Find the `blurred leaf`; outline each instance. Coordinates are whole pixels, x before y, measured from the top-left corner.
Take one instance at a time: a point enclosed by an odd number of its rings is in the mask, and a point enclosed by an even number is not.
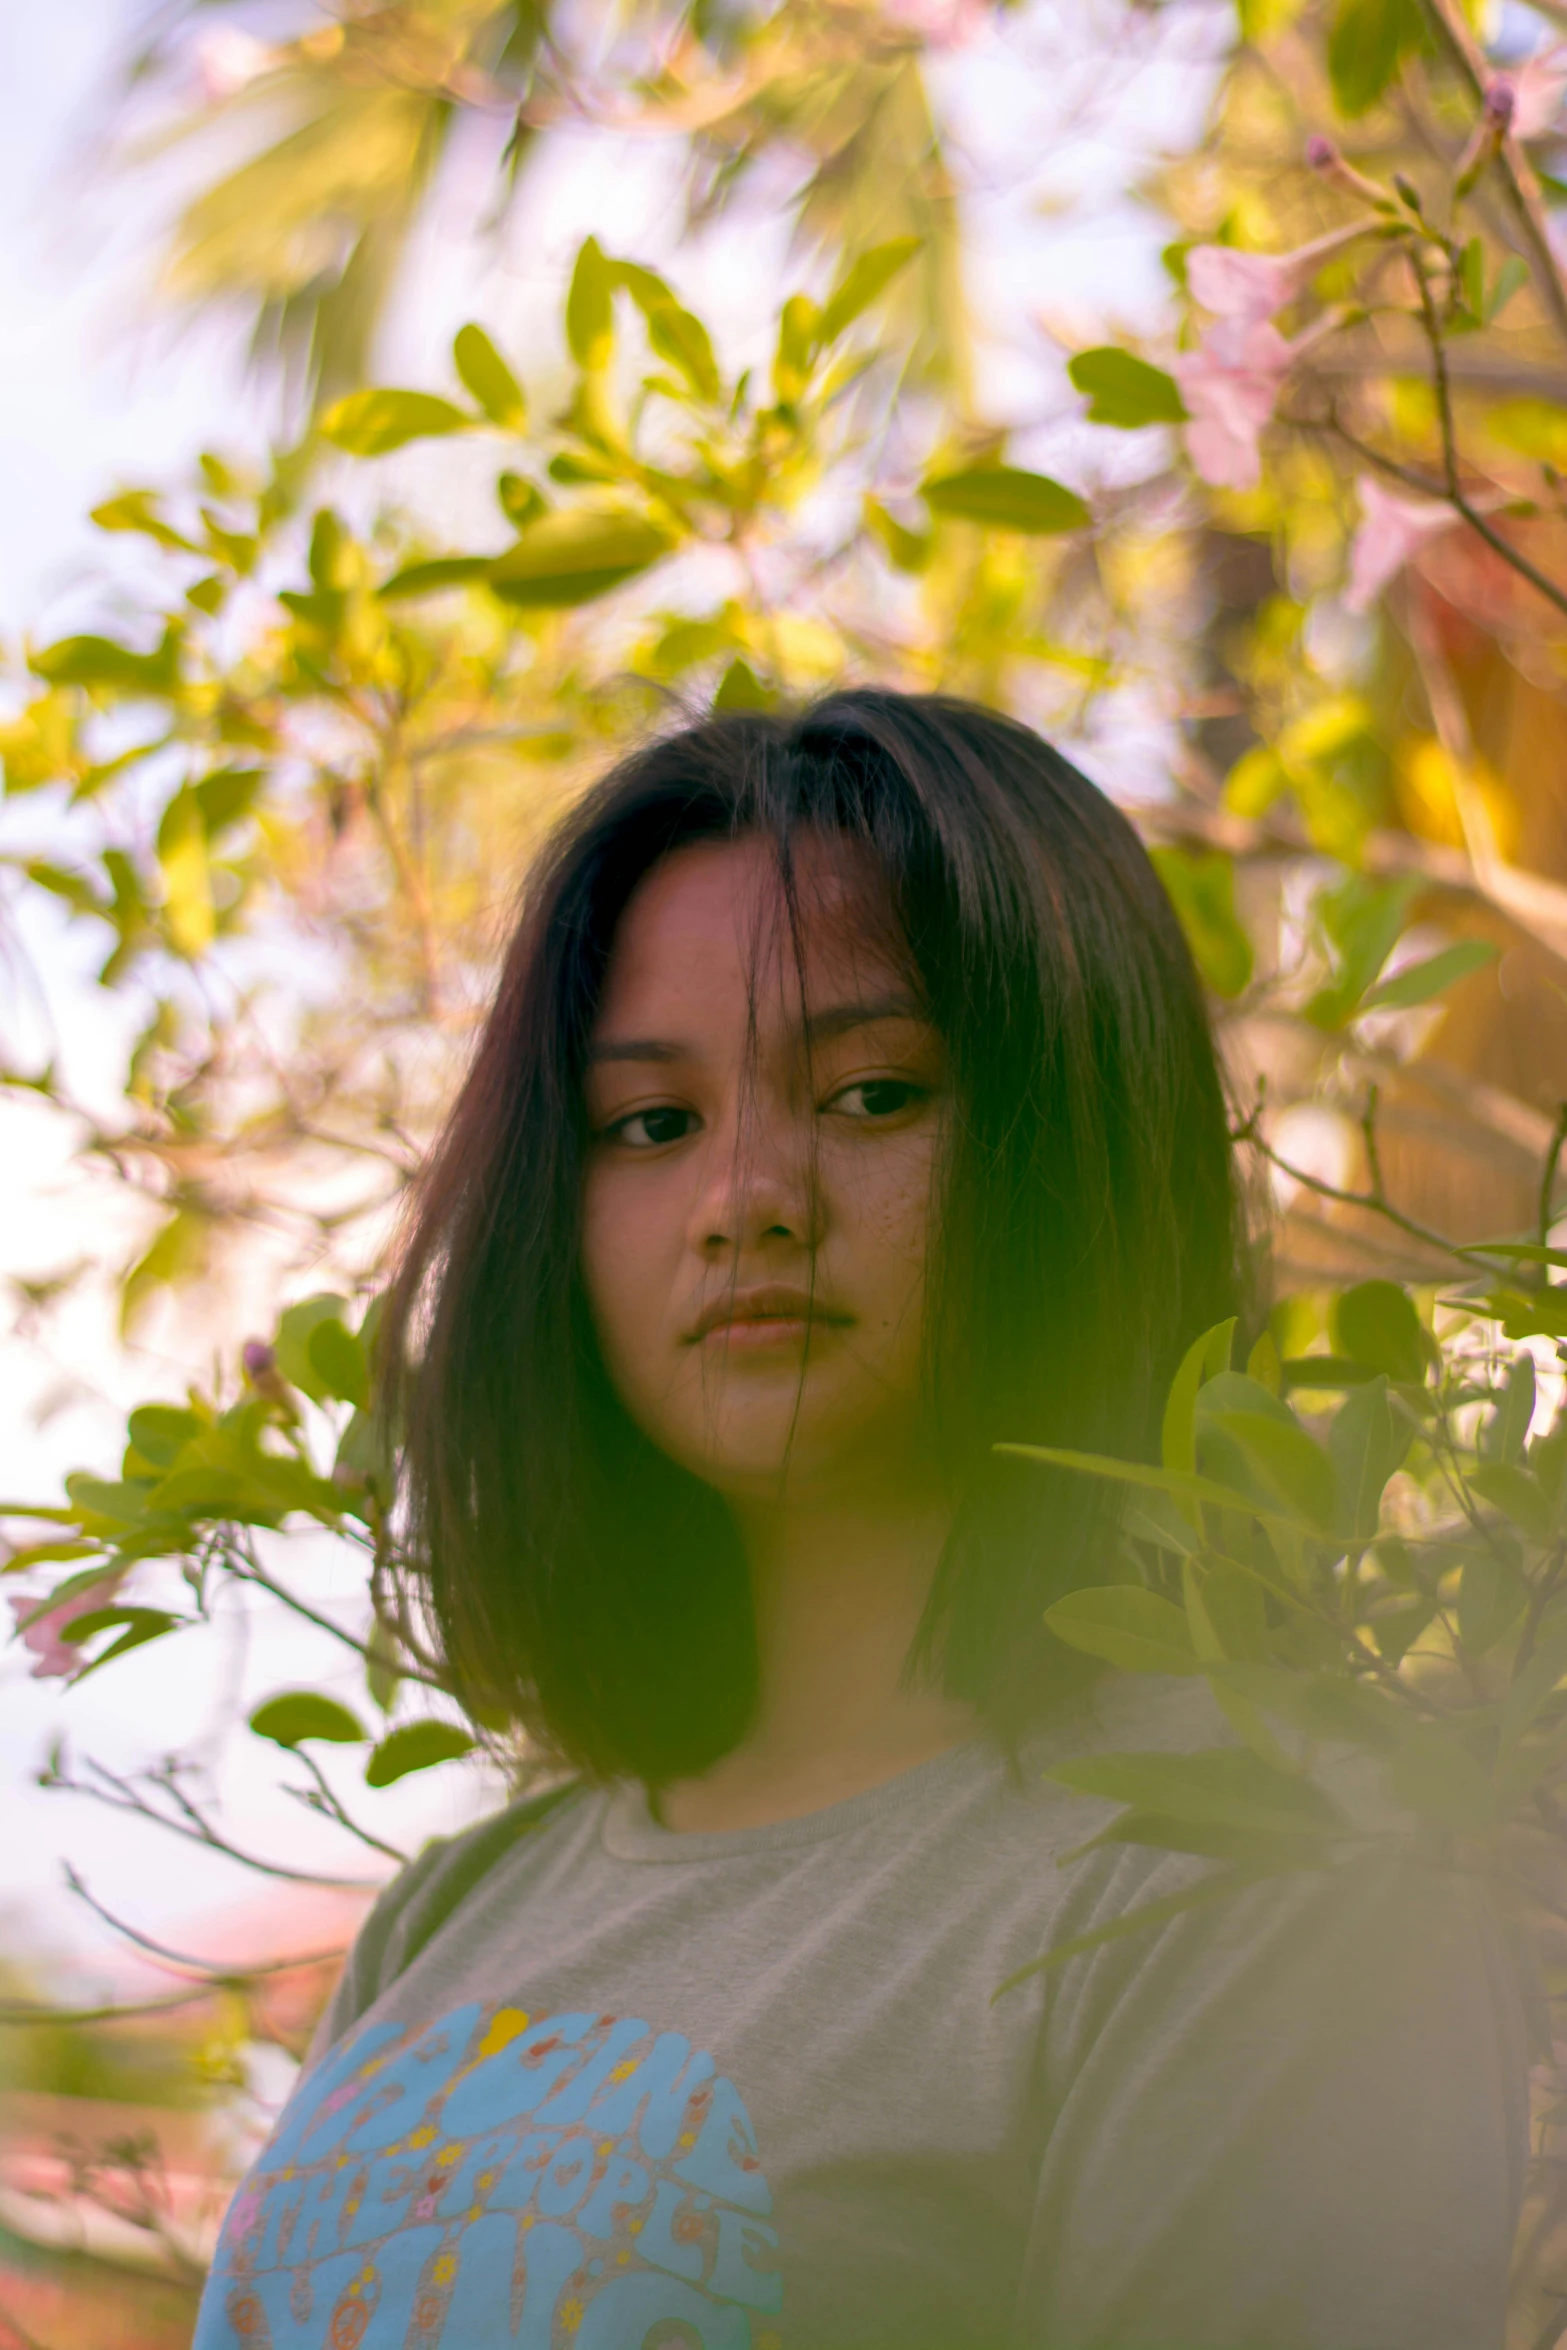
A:
[[[214,841],[246,818],[252,811],[268,780],[265,769],[227,767],[208,774],[192,787],[208,843]]]
[[[713,706],[715,710],[753,709],[763,710],[775,707],[777,696],[765,687],[745,661],[737,657],[729,663],[715,692]]]
[[[1500,1290],[1491,1292],[1484,1301],[1486,1310],[1502,1324],[1506,1336],[1513,1341],[1540,1334],[1556,1339],[1567,1338],[1567,1285],[1554,1285],[1541,1290],[1523,1293]]]
[[[513,471],[503,471],[496,480],[496,495],[503,512],[515,528],[520,531],[547,510],[547,502],[534,483]]]
[[[1031,535],[1053,535],[1086,526],[1091,517],[1083,500],[1074,492],[1049,477],[1004,466],[982,466],[925,479],[920,492],[933,511],[943,516]]]
[[[1468,1482],[1472,1490],[1501,1511],[1526,1534],[1539,1541],[1548,1542],[1553,1538],[1553,1515],[1550,1504],[1536,1477],[1523,1467],[1499,1462],[1482,1464],[1469,1474]]]
[[[909,529],[901,523],[877,500],[867,493],[862,504],[864,520],[871,533],[895,567],[908,573],[919,573],[928,567],[933,552],[934,542],[932,536]]]
[[[672,548],[671,536],[648,517],[634,510],[578,508],[546,514],[527,528],[512,549],[491,564],[487,576],[492,591],[509,603],[532,608],[567,608],[598,597],[661,560]]]
[[[319,421],[322,434],[352,456],[370,457],[392,452],[417,439],[447,435],[472,428],[472,419],[448,400],[418,391],[384,388],[351,393],[331,406]]]
[[[1512,1365],[1502,1403],[1493,1417],[1491,1427],[1496,1457],[1505,1464],[1515,1464],[1520,1458],[1531,1427],[1536,1401],[1536,1373],[1532,1356],[1521,1352]]]
[[[336,1743],[360,1742],[369,1735],[354,1713],[339,1701],[314,1691],[295,1691],[278,1695],[258,1705],[249,1718],[249,1726],[257,1734],[286,1749],[313,1740]]]
[[[171,943],[180,954],[195,960],[211,945],[216,927],[207,854],[207,830],[201,803],[194,789],[183,787],[168,802],[159,826],[157,848],[164,893],[164,915]]]
[[[495,558],[488,556],[452,556],[426,560],[403,567],[382,583],[376,593],[384,600],[415,597],[490,578]]]
[[[1045,1611],[1044,1621],[1054,1635],[1068,1645],[1133,1673],[1190,1674],[1199,1670],[1184,1612],[1167,1600],[1137,1585],[1094,1587],[1070,1593]]]
[[[816,340],[823,349],[835,342],[860,315],[870,307],[917,254],[924,240],[913,236],[890,240],[868,250],[850,264],[827,297],[816,326]]]
[[[1504,1702],[1499,1727],[1499,1752],[1504,1758],[1533,1725],[1567,1673],[1567,1614],[1558,1613],[1541,1624],[1532,1656],[1520,1668]]]
[[[1216,993],[1231,999],[1243,993],[1253,974],[1252,944],[1235,911],[1235,877],[1233,860],[1221,851],[1192,851],[1172,846],[1155,846],[1149,852],[1173,904],[1200,972]]]
[[[1352,119],[1366,113],[1384,95],[1398,70],[1404,54],[1418,43],[1422,29],[1417,0],[1340,0],[1328,41],[1328,68],[1335,101],[1341,114]]]
[[[1169,1390],[1162,1421],[1161,1456],[1165,1469],[1189,1473],[1196,1468],[1195,1412],[1198,1392],[1203,1383],[1228,1367],[1236,1320],[1233,1316],[1201,1334],[1188,1347]]]
[[[1417,1312],[1404,1290],[1390,1281],[1374,1280],[1355,1285],[1336,1298],[1333,1315],[1336,1339],[1344,1354],[1396,1382],[1417,1383],[1424,1379],[1426,1361],[1425,1336]]]
[[[527,427],[526,403],[520,383],[485,331],[473,322],[459,329],[453,347],[454,363],[461,382],[491,421],[503,429],[520,433]]]
[[[1188,414],[1175,380],[1167,372],[1116,346],[1102,346],[1079,353],[1068,363],[1068,376],[1076,389],[1089,397],[1088,421],[1121,429],[1137,429],[1151,424],[1183,422]]]
[[[1345,1534],[1363,1542],[1373,1539],[1379,1529],[1382,1491],[1407,1454],[1412,1433],[1406,1421],[1395,1419],[1388,1397],[1386,1376],[1379,1375],[1353,1391],[1335,1416],[1327,1443],[1337,1485],[1336,1521]]]
[[[366,1764],[365,1780],[372,1787],[385,1787],[407,1775],[468,1754],[474,1750],[475,1740],[457,1725],[437,1720],[423,1720],[398,1726],[377,1744]]]
[[[1295,1528],[1298,1523],[1294,1513],[1277,1510],[1243,1491],[1205,1476],[1070,1449],[1004,1442],[991,1448],[1002,1456],[1022,1458],[1091,1475],[1102,1480],[1165,1493],[1182,1503],[1209,1504],[1261,1519],[1264,1524],[1279,1523]]]
[[[1265,1832],[1305,1832],[1332,1838],[1345,1832],[1348,1824],[1332,1799],[1312,1780],[1271,1768],[1245,1747],[1172,1754],[1124,1753],[1088,1757],[1053,1766],[1044,1775],[1077,1791],[1176,1819]]]
[[[1298,1514],[1312,1527],[1325,1531],[1333,1525],[1336,1492],[1332,1465],[1322,1450],[1297,1423],[1287,1425],[1268,1413],[1224,1410],[1215,1415],[1216,1424],[1238,1444],[1268,1496]]]
[[[711,403],[719,399],[721,390],[720,377],[709,333],[699,318],[671,299],[651,308],[646,315],[649,340],[655,352],[678,369],[695,396]]]
[[[1241,1696],[1265,1714],[1274,1715],[1314,1741],[1342,1743],[1379,1753],[1391,1752],[1403,1743],[1415,1718],[1394,1700],[1363,1680],[1286,1670],[1262,1663],[1240,1661],[1217,1664],[1209,1668],[1210,1681]]]
[[[195,543],[168,524],[159,511],[156,493],[149,490],[135,490],[120,494],[92,509],[89,517],[99,528],[111,533],[125,532],[145,535],[171,551],[200,552]]]
[[[565,315],[568,344],[573,357],[584,372],[597,373],[607,366],[613,350],[613,298],[614,280],[612,270],[596,239],[589,236],[579,250],[568,293]]]
[[[306,1342],[310,1362],[328,1394],[364,1410],[369,1402],[369,1371],[364,1347],[339,1319],[330,1316],[312,1324]]]
[[[1456,982],[1497,959],[1499,950],[1488,942],[1463,941],[1413,965],[1407,965],[1371,989],[1362,1001],[1361,1010],[1388,1009],[1400,1010],[1424,1004]]]
[[[317,1402],[327,1401],[330,1391],[311,1354],[311,1339],[317,1327],[330,1320],[342,1325],[347,1302],[339,1295],[322,1292],[287,1309],[280,1318],[275,1346],[276,1365],[281,1377]]]
[[[119,1636],[74,1676],[75,1687],[100,1668],[135,1649],[180,1628],[183,1620],[168,1612],[147,1607],[115,1606],[82,1614],[60,1629],[59,1637],[65,1645],[76,1646],[104,1630],[120,1626]]]
[[[170,1467],[183,1446],[202,1433],[204,1423],[192,1409],[164,1405],[146,1405],[132,1412],[129,1417],[128,1432],[131,1442],[143,1457],[159,1467]]]
[[[174,690],[178,682],[179,634],[171,623],[156,651],[142,655],[111,639],[89,634],[66,638],[32,655],[28,666],[51,684],[102,688],[129,695],[162,698]]]
[[[774,396],[782,407],[792,407],[802,397],[810,378],[819,344],[821,313],[810,297],[800,294],[790,297],[781,310],[773,372]]]
[[[1463,1726],[1420,1725],[1387,1763],[1382,1779],[1391,1801],[1444,1827],[1473,1832],[1490,1825],[1496,1811],[1495,1797],[1486,1772],[1462,1744]]]
[[[1340,1028],[1355,1015],[1368,988],[1372,987],[1402,931],[1417,885],[1407,879],[1380,885],[1352,874],[1346,882],[1319,895],[1316,908],[1322,932],[1336,968],[1333,983],[1317,992],[1304,1007],[1305,1017],[1326,1030]]]
[[[1523,1574],[1506,1560],[1487,1553],[1479,1553],[1466,1560],[1461,1573],[1457,1613],[1460,1636],[1471,1656],[1483,1655],[1498,1642],[1522,1614],[1529,1600],[1529,1585]]]

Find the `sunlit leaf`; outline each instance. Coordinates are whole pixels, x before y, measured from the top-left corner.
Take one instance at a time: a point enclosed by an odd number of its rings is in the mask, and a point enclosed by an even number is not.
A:
[[[429,393],[391,388],[376,388],[350,394],[330,407],[319,422],[323,435],[352,456],[369,457],[389,453],[417,439],[443,436],[472,428],[472,419],[450,401]]]
[[[861,314],[871,306],[919,252],[923,239],[907,237],[888,241],[865,252],[853,261],[829,294],[816,325],[816,338],[823,348],[833,343]]]
[[[580,604],[604,594],[661,560],[671,550],[671,536],[650,518],[631,509],[614,510],[582,507],[546,514],[525,530],[513,548],[490,565],[486,578],[493,592],[509,603],[534,608],[564,608]]]
[[[370,1787],[384,1787],[411,1773],[472,1753],[475,1743],[471,1735],[452,1723],[436,1720],[424,1720],[398,1726],[377,1744],[366,1763],[365,1778]]]
[[[1487,941],[1463,941],[1424,960],[1405,967],[1370,990],[1361,1003],[1361,1010],[1400,1010],[1424,1004],[1460,980],[1496,960],[1499,950]]]
[[[461,381],[490,420],[504,429],[518,433],[526,429],[526,404],[521,385],[485,331],[473,322],[459,329],[453,345],[454,364]]]
[[[988,466],[930,477],[921,484],[921,494],[935,514],[1030,535],[1054,535],[1086,526],[1091,517],[1082,497],[1048,476],[1003,466]]]
[[[1426,1360],[1423,1330],[1417,1312],[1405,1291],[1391,1281],[1371,1280],[1354,1286],[1337,1297],[1332,1314],[1338,1345],[1346,1355],[1397,1382],[1414,1383],[1423,1380]]]
[[[1068,374],[1075,388],[1089,397],[1088,421],[1122,429],[1136,429],[1156,423],[1177,423],[1186,420],[1187,412],[1177,384],[1167,372],[1116,346],[1101,346],[1079,353],[1068,364]]]
[[[309,1741],[344,1743],[363,1741],[369,1735],[355,1714],[339,1701],[316,1691],[294,1691],[278,1695],[260,1704],[249,1717],[250,1729],[284,1748],[292,1748]]]
[[[1243,993],[1253,975],[1252,943],[1236,912],[1234,860],[1218,851],[1193,851],[1174,846],[1158,846],[1150,851],[1203,977],[1217,994],[1231,999]]]

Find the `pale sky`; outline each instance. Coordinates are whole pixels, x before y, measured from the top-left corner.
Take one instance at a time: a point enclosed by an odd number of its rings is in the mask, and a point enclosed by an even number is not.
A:
[[[102,547],[85,510],[121,485],[178,478],[202,446],[260,446],[270,417],[265,389],[246,383],[238,333],[223,325],[177,335],[150,312],[148,242],[161,197],[110,177],[101,149],[114,63],[134,11],[122,0],[0,3],[0,454],[7,526],[0,536],[0,635],[48,638],[103,614],[91,568]],[[1156,38],[1146,17],[1112,105],[1102,64],[1085,62],[1082,29],[1110,14],[1086,0],[1054,10],[1036,2],[1006,32],[939,60],[933,71],[968,190],[972,297],[987,328],[984,394],[997,420],[1044,419],[1026,453],[1080,480],[1114,436],[1084,436],[1036,318],[1041,310],[1083,320],[1094,339],[1159,320],[1168,292],[1156,254],[1165,229],[1125,191],[1158,150],[1196,131],[1223,7],[1196,8]],[[247,1841],[322,1859],[342,1848],[278,1793],[256,1741],[219,1735],[236,1704],[329,1670],[352,1698],[326,1640],[258,1617],[250,1633],[156,1646],[72,1693],[28,1679],[19,1651],[0,1656],[0,1795],[6,1822],[0,1945],[99,1947],[90,1923],[59,1887],[66,1854],[110,1904],[156,1933],[256,1895],[258,1880],[76,1799],[41,1794],[27,1782],[56,1730],[123,1770],[193,1738],[219,1760],[228,1821]],[[469,231],[490,191],[482,155],[445,192],[388,335],[382,378],[444,386],[451,335],[465,317],[482,316],[519,350],[552,342],[564,273],[583,233],[659,264],[742,345],[773,311],[790,262],[781,237],[735,232],[674,252],[678,194],[669,145],[584,134],[560,141],[528,195],[528,235],[477,244]],[[43,1500],[72,1466],[114,1474],[115,1412],[138,1400],[176,1398],[193,1364],[113,1347],[104,1291],[90,1287],[38,1344],[13,1339],[0,1354],[0,1493]],[[0,1096],[0,1275],[35,1275],[119,1249],[127,1226],[123,1204],[70,1170],[71,1132],[47,1112]],[[32,911],[23,930],[67,1064],[84,1095],[112,1104],[131,1016],[90,984],[101,942]],[[447,1769],[380,1801],[378,1826],[411,1842],[483,1800],[460,1771]],[[0,1014],[9,1055],[34,1058],[47,1023],[15,961],[0,960]],[[308,1570],[313,1598],[352,1600],[352,1580],[323,1540]],[[1160,739],[1128,711],[1120,752],[1138,789]],[[0,848],[40,820],[37,808],[0,812]]]

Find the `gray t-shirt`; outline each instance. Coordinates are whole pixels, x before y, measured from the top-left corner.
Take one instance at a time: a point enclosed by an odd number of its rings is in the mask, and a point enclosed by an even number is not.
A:
[[[300,2086],[229,2213],[195,2339],[206,2350],[1496,2350],[1525,2147],[1524,2028],[1503,1940],[1473,1879],[1389,1866],[1267,1884],[1116,1940],[996,1998],[997,1986],[1051,1945],[1191,1883],[1206,1863],[1113,1847],[1056,1866],[1106,1815],[1039,1778],[1050,1751],[1081,1751],[1089,1726],[1080,1715],[1029,1745],[1019,1774],[983,1744],[967,1745],[810,1817],[732,1834],[669,1833],[636,1790],[574,1791],[507,1846],[431,1933],[466,1840],[429,1848],[384,1896],[361,1937]],[[1104,1692],[1099,1744],[1192,1744],[1190,1696],[1143,1681]]]

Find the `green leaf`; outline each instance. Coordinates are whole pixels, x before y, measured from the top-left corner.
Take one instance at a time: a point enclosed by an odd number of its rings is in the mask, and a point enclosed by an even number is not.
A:
[[[329,1395],[350,1403],[362,1411],[369,1402],[369,1373],[365,1350],[360,1341],[337,1318],[323,1318],[310,1329],[306,1343],[310,1362]]]
[[[1269,1498],[1280,1502],[1320,1532],[1333,1526],[1336,1493],[1333,1466],[1322,1450],[1298,1424],[1285,1424],[1270,1414],[1246,1411],[1224,1411],[1214,1414],[1214,1424],[1237,1443]]]
[[[451,556],[429,559],[404,566],[381,584],[377,591],[379,598],[389,601],[434,593],[454,586],[488,579],[495,559],[490,556]]]
[[[459,329],[453,345],[453,359],[459,378],[486,416],[500,428],[519,433],[526,428],[526,403],[522,389],[511,369],[483,329],[473,322]]]
[[[1382,1491],[1407,1454],[1412,1434],[1407,1422],[1395,1418],[1388,1398],[1386,1377],[1380,1374],[1352,1392],[1336,1414],[1327,1442],[1337,1487],[1336,1521],[1343,1532],[1360,1541],[1371,1541],[1379,1529]]]
[[[452,1723],[429,1719],[398,1726],[376,1745],[366,1764],[365,1779],[371,1787],[385,1787],[406,1775],[472,1753],[475,1742],[469,1734]]]
[[[310,1340],[317,1326],[330,1319],[342,1324],[347,1302],[336,1294],[322,1293],[293,1305],[281,1316],[275,1343],[276,1367],[282,1378],[317,1402],[327,1401],[330,1392],[310,1353]]]
[[[196,1412],[187,1408],[162,1405],[149,1405],[133,1410],[128,1419],[128,1435],[137,1452],[157,1467],[170,1468],[184,1445],[201,1435],[204,1424]]]
[[[880,297],[891,283],[913,259],[924,241],[918,237],[903,237],[872,247],[849,264],[827,297],[816,326],[816,340],[819,347],[829,346]]]
[[[1241,995],[1249,983],[1253,972],[1253,944],[1235,911],[1235,872],[1233,860],[1221,851],[1194,851],[1174,846],[1154,847],[1149,853],[1171,900],[1200,971],[1214,991],[1227,999]]]
[[[106,1629],[121,1627],[119,1634],[73,1681],[78,1686],[90,1675],[121,1656],[180,1627],[185,1620],[162,1610],[131,1606],[116,1606],[85,1613],[61,1628],[59,1637],[65,1645],[76,1646]]]
[[[1377,979],[1404,926],[1417,885],[1407,877],[1388,883],[1375,883],[1354,873],[1343,884],[1319,894],[1314,909],[1335,971],[1331,985],[1317,991],[1304,1006],[1305,1017],[1329,1032],[1343,1028],[1355,1015],[1366,992]],[[1365,727],[1364,706],[1355,699],[1342,699],[1310,714],[1311,724]],[[1297,735],[1308,721],[1298,721],[1288,734]],[[1305,755],[1291,748],[1289,764]]]
[[[1088,1756],[1051,1767],[1044,1776],[1074,1790],[1180,1820],[1235,1827],[1256,1832],[1342,1834],[1348,1825],[1343,1814],[1323,1789],[1312,1780],[1270,1767],[1247,1747],[1225,1747],[1189,1753],[1128,1753]]]
[[[1035,1460],[1043,1465],[1067,1468],[1112,1482],[1167,1493],[1179,1501],[1232,1509],[1267,1524],[1282,1525],[1298,1531],[1297,1516],[1270,1508],[1244,1492],[1207,1477],[1064,1448],[1005,1442],[992,1446],[999,1455]]]
[[[1337,1344],[1350,1358],[1398,1383],[1413,1384],[1423,1382],[1426,1364],[1425,1335],[1415,1307],[1402,1288],[1387,1280],[1370,1280],[1344,1291],[1335,1301],[1333,1319]]]
[[[993,2001],[1036,1974],[1052,1971],[1071,1959],[1114,1941],[1165,1923],[1189,1911],[1230,1898],[1256,1880],[1256,1871],[1235,1869],[1206,1877],[1195,1885],[1125,1912],[1109,1923],[1052,1946],[1044,1955],[1007,1977],[992,1996]]]
[[[1360,1010],[1390,1009],[1399,1010],[1424,1004],[1455,983],[1497,959],[1499,950],[1487,941],[1464,941],[1403,969],[1374,987],[1362,1000]]]
[[[158,511],[156,493],[149,490],[133,490],[119,495],[90,510],[90,519],[105,532],[126,532],[144,535],[170,550],[197,553],[201,550],[189,539],[170,526]]]
[[[1199,1667],[1184,1614],[1169,1601],[1137,1585],[1090,1587],[1068,1594],[1045,1611],[1044,1621],[1054,1635],[1071,1647],[1101,1658],[1125,1672],[1192,1675]]]
[[[786,301],[781,312],[773,374],[774,396],[781,407],[790,408],[804,395],[819,345],[821,313],[811,298],[799,293]]]
[[[1239,1661],[1211,1664],[1207,1674],[1215,1689],[1227,1688],[1266,1714],[1274,1715],[1312,1740],[1343,1743],[1373,1752],[1388,1753],[1400,1746],[1411,1729],[1411,1715],[1394,1700],[1365,1682],[1344,1677],[1285,1670],[1259,1662]]]
[[[1513,1363],[1501,1404],[1493,1418],[1490,1431],[1496,1458],[1506,1464],[1515,1464],[1519,1460],[1529,1433],[1536,1404],[1536,1374],[1533,1359],[1528,1353],[1521,1353]]]
[[[1528,282],[1528,266],[1517,254],[1508,254],[1503,258],[1485,303],[1484,322],[1489,325],[1494,322],[1515,296]]]
[[[895,568],[911,574],[918,574],[928,567],[934,548],[933,538],[929,535],[909,529],[875,498],[868,494],[863,498],[862,509],[865,524]]]
[[[925,479],[920,493],[936,514],[987,526],[1007,529],[1030,535],[1053,535],[1084,527],[1090,520],[1089,510],[1081,497],[1050,477],[1005,466],[983,466]]]
[[[736,657],[728,665],[714,694],[713,705],[714,710],[766,710],[776,706],[777,697],[758,677],[743,659]]]
[[[178,686],[178,634],[171,624],[157,650],[143,655],[113,640],[91,634],[72,636],[34,653],[29,663],[31,670],[51,684],[101,688],[133,696],[165,697]]]
[[[707,402],[718,401],[721,391],[719,372],[707,328],[698,317],[671,299],[658,305],[647,312],[648,338],[655,352],[677,368],[694,394]]]
[[[200,812],[207,840],[211,843],[245,819],[250,813],[268,780],[266,772],[259,768],[228,767],[211,772],[192,787]]]
[[[322,417],[320,428],[325,437],[353,456],[368,457],[389,453],[417,439],[444,436],[471,429],[473,419],[447,399],[423,392],[390,388],[375,388],[352,393],[335,403]]]
[[[1493,1647],[1517,1621],[1528,1603],[1529,1585],[1520,1570],[1505,1559],[1482,1551],[1466,1560],[1461,1573],[1457,1612],[1460,1637],[1471,1656],[1479,1657]]]
[[[369,1735],[355,1714],[339,1701],[312,1690],[282,1693],[260,1704],[249,1717],[249,1726],[255,1733],[287,1749],[312,1740],[336,1743],[360,1742]]]
[[[491,564],[487,580],[493,592],[509,603],[530,608],[554,609],[578,605],[606,593],[661,560],[674,544],[668,533],[645,515],[630,509],[578,508],[546,514],[526,529],[511,550]]]
[[[179,954],[193,960],[204,954],[215,936],[215,916],[207,851],[207,831],[201,804],[196,792],[188,786],[177,791],[166,806],[158,829],[157,850],[163,886],[163,911],[170,942]]]
[[[519,533],[548,510],[547,500],[533,482],[513,471],[504,471],[499,475],[495,484],[497,499],[507,519]]]
[[[1284,1389],[1341,1390],[1363,1385],[1376,1376],[1367,1365],[1341,1355],[1324,1354],[1287,1358],[1281,1364],[1281,1384]]]
[[[1417,0],[1340,0],[1328,43],[1328,71],[1339,113],[1351,119],[1364,114],[1384,95],[1398,70],[1405,53],[1418,42],[1421,28]]]
[[[1499,1756],[1504,1759],[1532,1726],[1567,1674],[1567,1612],[1561,1612],[1543,1623],[1528,1661],[1519,1669],[1503,1704],[1499,1727]]]
[[[108,1481],[80,1473],[72,1473],[64,1480],[66,1494],[79,1513],[128,1525],[138,1522],[147,1511],[148,1487],[131,1481]]]
[[[1490,1293],[1485,1301],[1485,1309],[1501,1323],[1505,1334],[1510,1340],[1520,1340],[1534,1334],[1567,1339],[1567,1286],[1555,1285],[1541,1290],[1522,1293],[1500,1290]]]
[[[1196,1469],[1195,1411],[1198,1391],[1206,1380],[1228,1369],[1236,1319],[1232,1316],[1199,1335],[1188,1347],[1170,1388],[1162,1420],[1161,1457],[1165,1469],[1188,1473]]]
[[[614,273],[596,239],[589,236],[579,250],[567,298],[565,320],[568,344],[573,358],[586,373],[598,373],[608,365],[613,349],[614,324],[613,309]]]
[[[1470,1474],[1468,1484],[1534,1540],[1549,1543],[1553,1534],[1553,1515],[1548,1498],[1534,1475],[1524,1467],[1500,1462],[1483,1464]]]
[[[1425,1599],[1413,1599],[1372,1617],[1368,1625],[1380,1656],[1388,1663],[1397,1665],[1438,1613],[1436,1602]]]
[[[1175,380],[1167,372],[1116,346],[1101,346],[1079,353],[1068,364],[1068,376],[1076,389],[1089,397],[1088,421],[1120,429],[1137,429],[1151,424],[1184,422],[1188,413]]]

